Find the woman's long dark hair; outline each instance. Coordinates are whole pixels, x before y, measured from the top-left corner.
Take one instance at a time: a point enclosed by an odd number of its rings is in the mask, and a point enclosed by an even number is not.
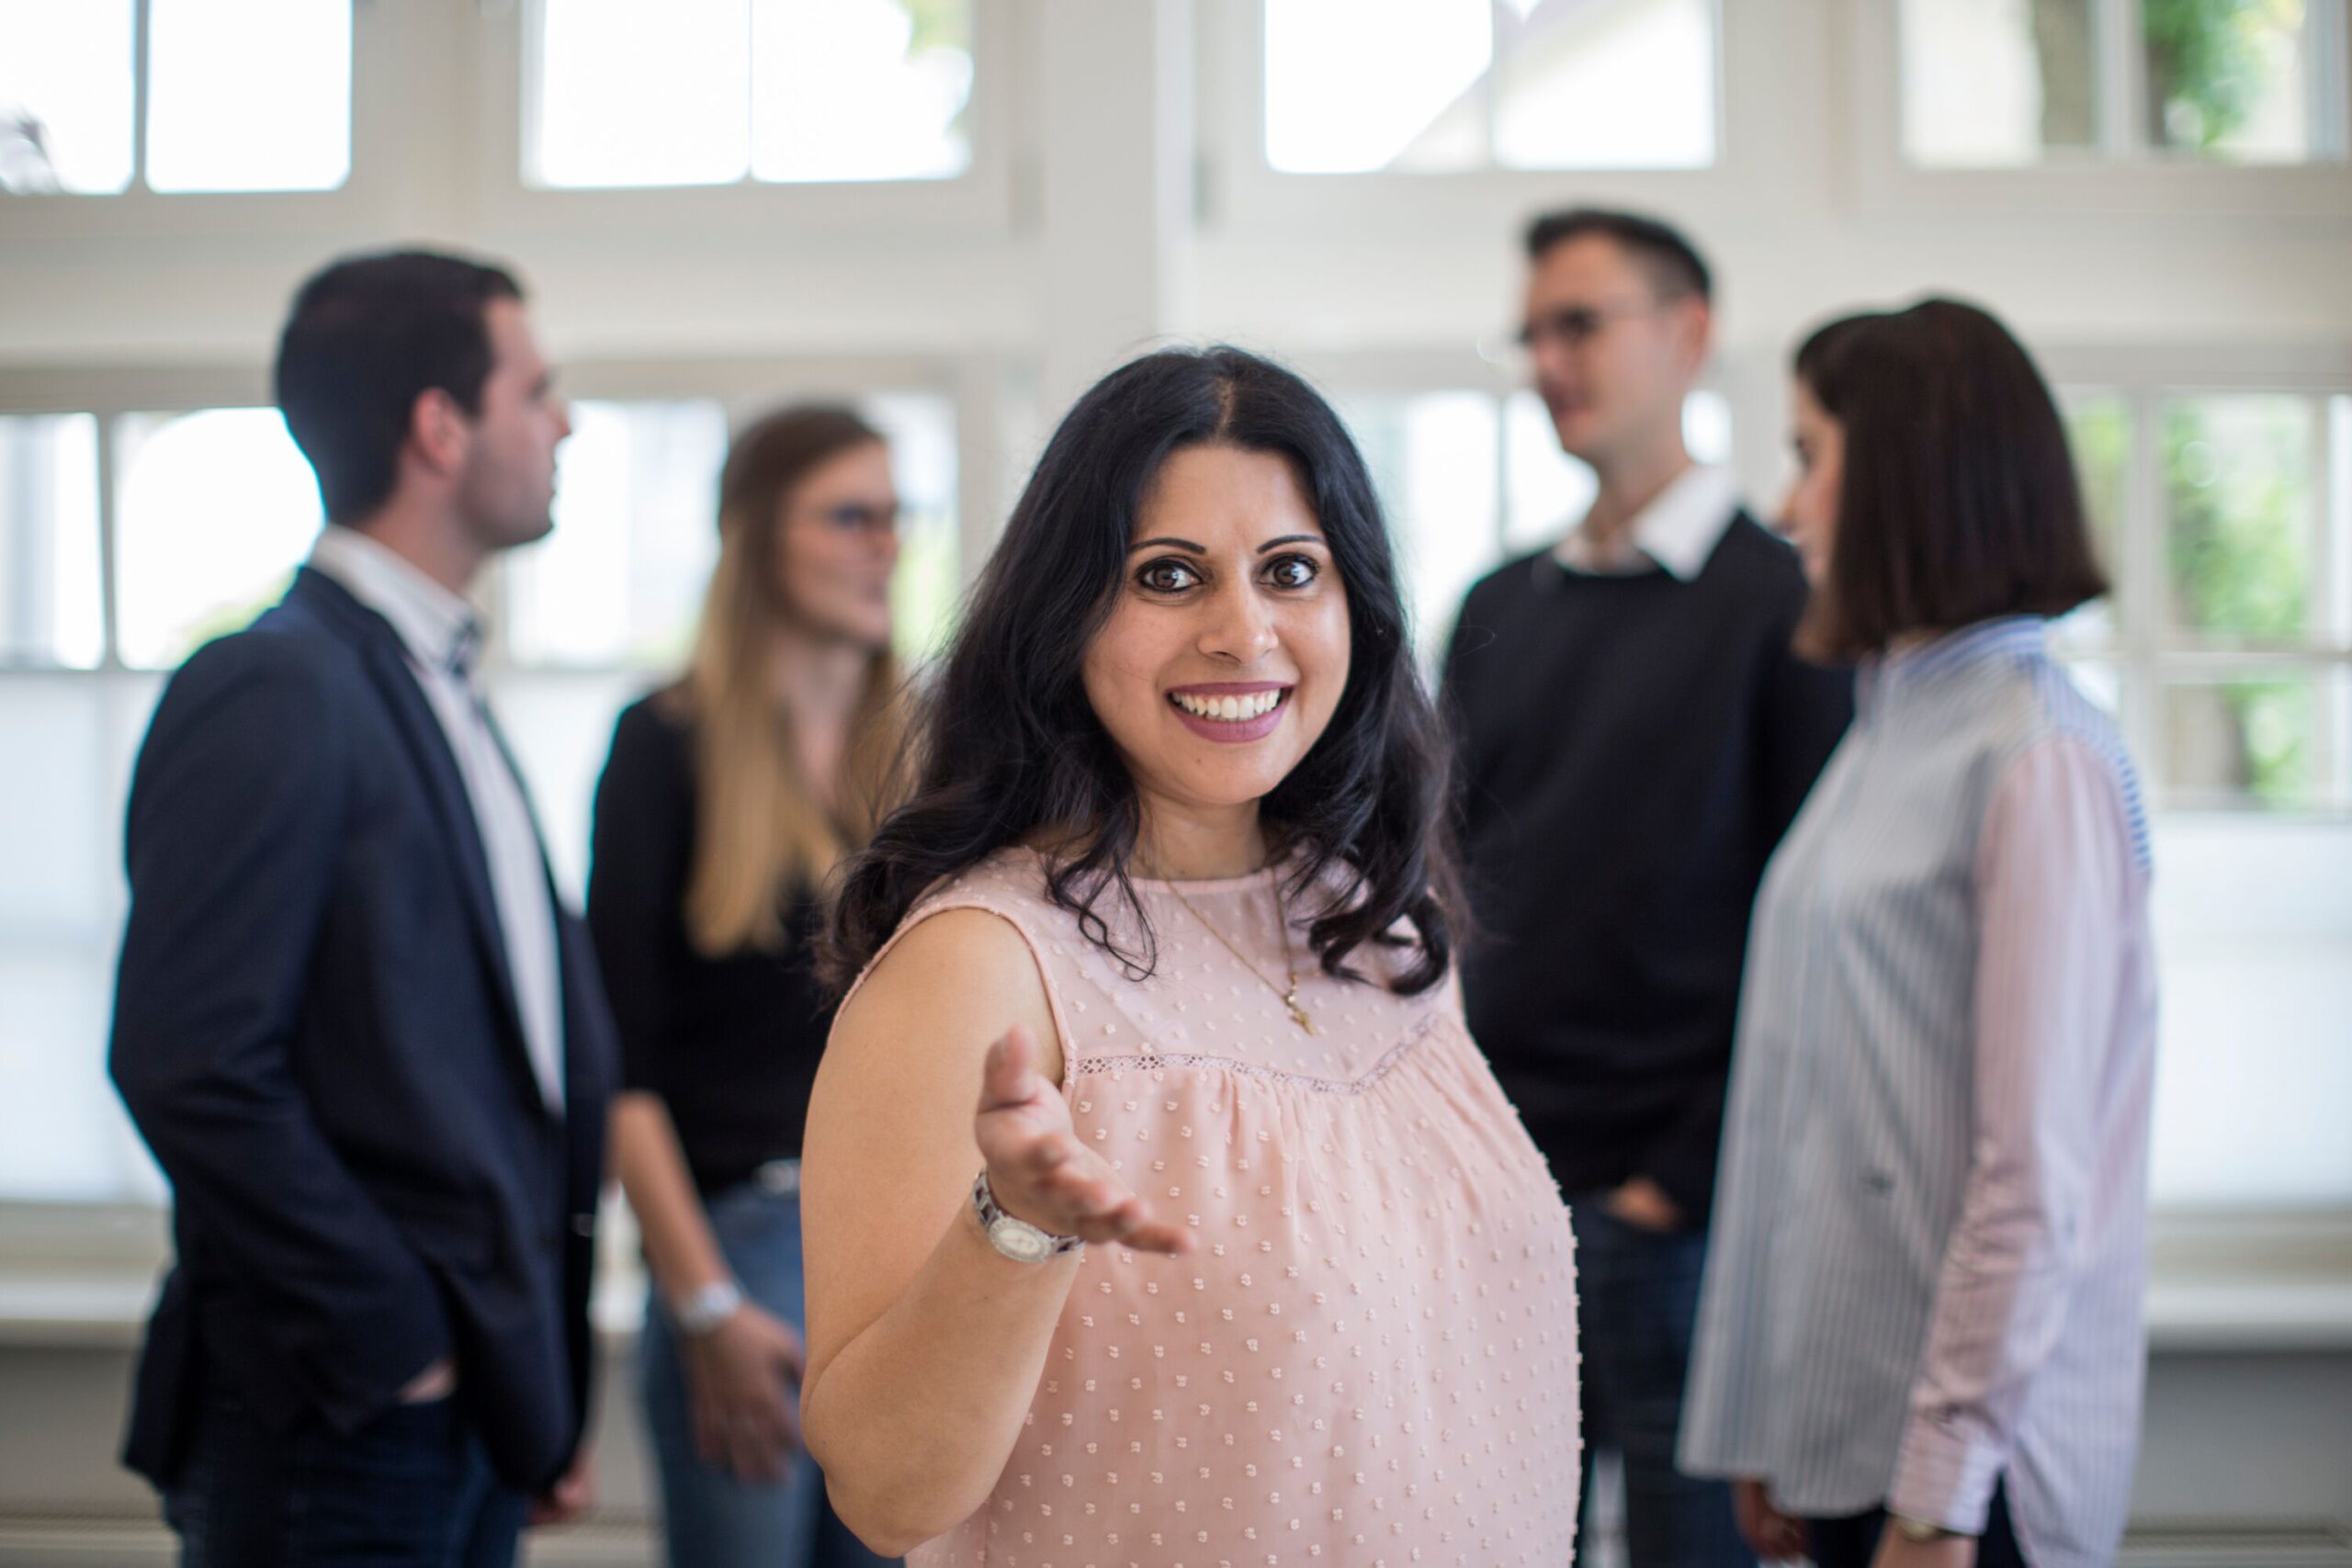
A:
[[[1348,682],[1325,733],[1260,807],[1270,847],[1294,858],[1288,890],[1300,898],[1336,868],[1339,893],[1317,905],[1307,936],[1326,972],[1361,978],[1345,962],[1363,943],[1419,950],[1391,983],[1408,995],[1428,989],[1448,974],[1460,894],[1444,821],[1448,747],[1414,668],[1396,571],[1377,499],[1363,459],[1330,406],[1295,374],[1237,348],[1150,354],[1112,373],[1077,401],[1050,441],[978,582],[918,727],[916,788],[850,863],[834,905],[823,967],[830,983],[842,987],[869,963],[926,889],[1005,847],[1050,831],[1064,852],[1052,862],[1047,891],[1093,941],[1138,976],[1150,973],[1156,955],[1120,949],[1095,904],[1112,887],[1150,932],[1128,874],[1141,825],[1136,787],[1081,687],[1081,660],[1116,603],[1136,517],[1159,468],[1175,450],[1211,444],[1283,456],[1296,467],[1347,593],[1351,654]]]

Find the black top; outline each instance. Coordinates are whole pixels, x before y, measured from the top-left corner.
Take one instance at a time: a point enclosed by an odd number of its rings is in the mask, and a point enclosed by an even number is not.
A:
[[[622,1040],[623,1088],[654,1093],[667,1104],[696,1188],[707,1196],[741,1182],[768,1160],[799,1156],[814,1077],[832,1017],[811,964],[820,913],[814,898],[796,899],[784,911],[787,941],[780,953],[749,950],[713,959],[693,950],[682,914],[696,832],[695,767],[692,730],[657,693],[622,712],[595,797],[587,915]]]
[[[1748,918],[1765,864],[1851,716],[1850,678],[1804,663],[1790,649],[1807,592],[1793,551],[1741,512],[1694,581],[1656,570],[1621,576],[1571,571],[1547,552],[1510,561],[1471,589],[1446,658],[1443,684],[1461,753],[1464,849],[1477,931],[1461,964],[1470,1028],[1571,1197],[1649,1176],[1695,1224],[1703,1224],[1712,1192]]]

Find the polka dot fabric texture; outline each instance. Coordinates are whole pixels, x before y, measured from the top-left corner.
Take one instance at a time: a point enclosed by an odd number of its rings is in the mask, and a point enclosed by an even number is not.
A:
[[[1022,850],[1002,853],[928,897],[905,924],[952,908],[983,908],[1018,927],[1038,959],[1061,1036],[1073,1124],[1142,1196],[1195,1233],[1194,1251],[1172,1259],[1099,1245],[1087,1250],[1020,1440],[989,1502],[959,1528],[909,1555],[914,1568],[1262,1568],[1315,1563],[1557,1568],[1573,1557],[1578,1466],[1573,1247],[1566,1213],[1544,1162],[1466,1032],[1451,987],[1411,998],[1321,975],[1300,931],[1291,948],[1314,1035],[1296,1027],[1275,991],[1286,971],[1272,874],[1182,885],[1190,910],[1162,884],[1137,884],[1159,944],[1156,974],[1134,980],[1044,897],[1042,861]],[[1256,976],[1203,927],[1204,918],[1251,961]],[[1111,923],[1123,946],[1139,940],[1131,916]]]

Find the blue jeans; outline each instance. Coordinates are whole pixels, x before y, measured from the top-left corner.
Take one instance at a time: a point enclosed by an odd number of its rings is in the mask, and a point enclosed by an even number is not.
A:
[[[454,1399],[396,1407],[347,1436],[307,1419],[287,1433],[269,1430],[233,1393],[215,1388],[204,1393],[182,1472],[164,1495],[164,1514],[182,1541],[181,1568],[512,1568],[528,1499],[499,1482]]]
[[[1589,1506],[1594,1450],[1607,1447],[1622,1453],[1624,1472],[1626,1557],[1631,1568],[1752,1568],[1757,1561],[1738,1533],[1726,1483],[1686,1477],[1675,1466],[1675,1449],[1707,1246],[1703,1231],[1653,1232],[1628,1224],[1605,1212],[1603,1191],[1576,1196],[1571,1204],[1577,1244],[1584,1492]]]
[[[650,1300],[641,1344],[641,1391],[662,1496],[668,1562],[675,1568],[863,1568],[886,1562],[866,1549],[831,1513],[816,1462],[803,1451],[781,1483],[745,1483],[720,1465],[707,1464],[695,1452],[690,1400],[675,1325],[657,1295]],[[746,1183],[713,1196],[706,1206],[716,1241],[748,1299],[800,1331],[805,1327],[801,1232],[797,1197]]]

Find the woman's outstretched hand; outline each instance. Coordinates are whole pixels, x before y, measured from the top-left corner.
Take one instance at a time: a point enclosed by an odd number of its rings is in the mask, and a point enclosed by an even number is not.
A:
[[[1005,1213],[1055,1235],[1079,1235],[1090,1242],[1114,1242],[1135,1250],[1177,1255],[1190,1250],[1193,1239],[1186,1229],[1156,1220],[1148,1205],[1075,1134],[1069,1106],[1055,1085],[1037,1070],[1037,1045],[1027,1028],[1017,1025],[989,1048],[974,1126],[995,1201]]]

